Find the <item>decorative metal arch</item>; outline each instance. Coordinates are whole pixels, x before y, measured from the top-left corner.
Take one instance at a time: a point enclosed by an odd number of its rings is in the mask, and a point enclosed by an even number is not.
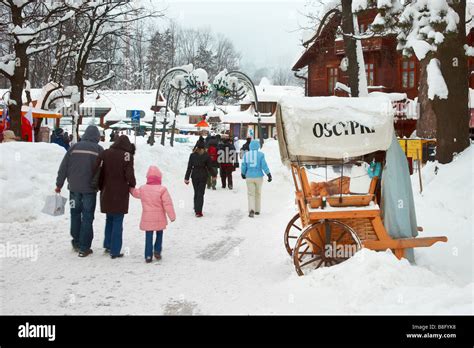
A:
[[[179,112],[180,99],[184,96],[185,105],[189,106],[191,102],[198,103],[199,100],[206,98],[215,103],[215,99],[217,99],[217,91],[203,95],[199,94],[195,89],[191,89],[188,85],[182,87],[180,81],[179,86],[171,84],[175,77],[181,74],[188,78],[192,73],[182,68],[173,68],[168,71],[160,80],[155,100],[155,105],[151,108],[154,112],[152,130],[148,140],[149,145],[154,145],[154,136],[156,128],[156,118],[161,95],[166,101],[161,140],[161,144],[165,146],[165,140],[168,110],[171,110],[175,115],[171,130],[171,136],[170,145],[173,146],[174,140],[174,135],[176,123],[176,116]],[[233,83],[229,88],[229,94],[227,98],[231,98],[240,101],[247,97],[247,90],[253,94],[253,102],[256,116],[258,120],[258,131],[261,145],[263,146],[263,136],[261,124],[261,116],[258,107],[258,98],[255,86],[250,78],[245,74],[239,71],[230,71],[224,76],[229,77],[236,77],[238,84]],[[212,84],[210,84],[210,89],[212,89]]]

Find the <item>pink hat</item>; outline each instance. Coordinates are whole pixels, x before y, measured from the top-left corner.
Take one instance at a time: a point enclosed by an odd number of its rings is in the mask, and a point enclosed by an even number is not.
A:
[[[150,166],[147,173],[146,178],[147,176],[147,184],[156,184],[160,185],[162,181],[162,174],[158,167],[154,166]]]
[[[162,176],[160,169],[156,166],[153,165],[149,167],[146,177],[152,176],[156,176],[161,178]]]

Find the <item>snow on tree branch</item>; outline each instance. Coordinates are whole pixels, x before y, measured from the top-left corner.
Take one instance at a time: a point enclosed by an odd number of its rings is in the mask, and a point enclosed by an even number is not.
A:
[[[428,95],[429,99],[434,100],[436,96],[440,99],[447,99],[449,93],[448,88],[440,69],[440,61],[434,57],[430,61],[427,67],[427,75],[428,91]]]

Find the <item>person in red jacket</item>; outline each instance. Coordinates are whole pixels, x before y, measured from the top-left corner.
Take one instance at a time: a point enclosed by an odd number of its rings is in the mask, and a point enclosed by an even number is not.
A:
[[[21,119],[21,139],[24,141],[29,142],[33,142],[33,127],[29,120],[24,116],[22,116]]]

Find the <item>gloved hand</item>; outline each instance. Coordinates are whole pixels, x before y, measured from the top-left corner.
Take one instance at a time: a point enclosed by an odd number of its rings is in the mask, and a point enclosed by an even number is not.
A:
[[[245,181],[246,177],[244,174],[243,174],[241,174],[243,180],[244,179]]]
[[[272,182],[272,175],[270,174],[268,174],[268,182]]]

